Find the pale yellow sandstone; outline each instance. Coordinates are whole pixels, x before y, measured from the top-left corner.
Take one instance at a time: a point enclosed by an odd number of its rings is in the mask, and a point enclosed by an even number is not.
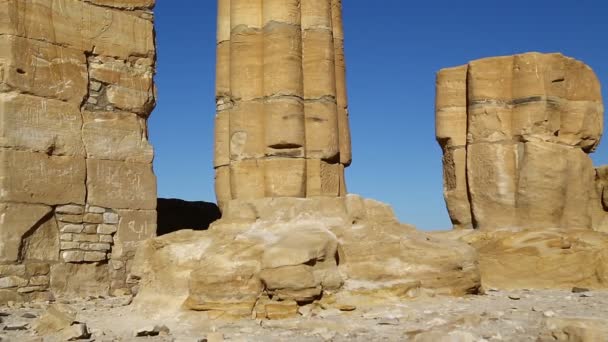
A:
[[[231,199],[253,199],[265,197],[265,174],[264,170],[265,164],[263,160],[250,159],[230,163],[230,179]]]
[[[52,208],[46,205],[7,203],[0,203],[0,260],[3,262],[14,262],[19,261],[21,241],[26,233],[39,224],[49,219]]]
[[[92,205],[120,209],[143,209],[152,210],[156,209],[156,179],[152,170],[152,165],[148,163],[128,163],[119,161],[105,160],[101,160],[89,158],[86,162],[87,164],[87,177],[86,181],[88,196],[88,203]]]
[[[84,157],[84,150],[80,130],[82,126],[82,118],[78,105],[71,103],[10,92],[12,93],[0,93],[0,147],[26,151],[40,152],[53,155],[76,156]]]
[[[518,158],[518,146],[511,143],[481,143],[467,146],[467,176],[471,207],[474,219],[478,227],[484,229],[490,229],[515,226],[517,222],[515,204],[516,184],[513,176],[516,170]]]
[[[309,29],[302,32],[302,54],[303,56],[302,67],[304,71],[304,95],[305,99],[318,99],[325,96],[336,98],[335,53],[333,45],[333,39],[331,31],[320,29]]]
[[[467,181],[466,166],[467,162],[466,157],[466,147],[452,148],[448,148],[444,147],[443,166],[443,173],[444,179],[443,190],[446,203],[450,217],[455,228],[472,228],[471,205],[470,207]]]
[[[264,171],[265,197],[306,197],[306,160],[301,158],[294,159],[290,158],[272,158],[264,161]]]
[[[132,257],[136,248],[145,240],[156,236],[157,226],[157,214],[155,210],[118,210],[118,214],[120,219],[114,238],[114,242],[112,250],[112,254],[113,258]]]
[[[230,133],[229,135],[230,130],[229,126],[230,122],[230,111],[217,111],[215,118],[215,126],[214,135],[215,139],[214,150],[214,167],[219,167],[228,165],[230,162]]]
[[[89,61],[89,75],[92,80],[98,81],[108,84],[106,88],[106,97],[109,104],[121,110],[138,113],[147,116],[151,111],[155,103],[155,97],[153,80],[154,72],[154,61],[149,58],[141,58],[131,62],[109,57],[96,57]]]
[[[301,99],[294,97],[281,97],[267,99],[264,104],[265,118],[265,143],[267,156],[280,156],[304,157],[304,146],[306,146],[307,137],[305,133],[305,118],[304,113],[305,105]]]
[[[28,1],[26,5],[23,1],[5,0],[0,3],[0,17],[6,18],[0,22],[0,32],[10,35],[18,36],[51,43],[58,45],[64,45],[80,51],[94,51],[98,55],[114,56],[126,59],[130,56],[143,56],[152,57],[155,53],[153,30],[153,23],[149,21],[119,10],[97,6],[78,0],[36,0]]]
[[[229,125],[230,153],[230,157],[231,161],[236,161],[244,159],[259,158],[263,157],[266,150],[265,145],[264,123],[265,121],[264,104],[260,101],[239,101],[230,111]]]
[[[215,161],[216,177],[216,195],[224,208],[227,201],[248,198],[295,196],[338,196],[347,194],[343,169],[351,163],[350,136],[345,81],[344,51],[340,1],[323,0],[287,1],[271,0],[267,1],[219,0],[217,42]],[[306,161],[317,160],[332,164],[332,176],[323,179],[306,176]],[[318,166],[315,171],[319,178],[322,173]],[[229,166],[229,177],[227,172],[224,166]]]
[[[81,157],[48,156],[47,154],[16,151],[1,149],[0,156],[0,201],[9,201],[27,203],[35,203],[52,205],[69,203],[84,204],[85,196],[85,160]],[[17,168],[20,172],[13,172]]]
[[[559,54],[526,53],[512,56],[486,58],[470,62],[464,66],[441,70],[437,76],[436,121],[436,137],[444,152],[444,181],[446,204],[455,227],[462,227],[461,222],[471,221],[473,227],[490,229],[512,227],[539,228],[598,228],[604,221],[598,205],[600,195],[593,181],[595,173],[587,153],[593,152],[599,143],[603,129],[603,107],[599,82],[591,69],[583,63]],[[467,206],[471,208],[470,220],[467,219]],[[463,148],[456,156],[454,146]],[[466,169],[466,177],[458,176]]]
[[[84,123],[82,127],[82,140],[85,145],[88,158],[112,160],[131,162],[151,163],[153,158],[154,153],[152,147],[148,141],[147,132],[146,120],[132,113],[122,112],[88,112],[83,112]]]
[[[46,42],[23,38],[4,33],[0,38],[0,91],[7,91],[11,90],[25,92],[42,97],[54,98],[80,105],[87,92],[87,73],[85,57],[83,53],[75,49],[63,47]],[[9,5],[0,3],[0,16],[5,15],[2,8]],[[0,32],[4,32],[1,26],[0,21]]]
[[[142,8],[149,9],[153,8],[155,4],[156,0],[84,0],[97,5],[114,7],[128,9]]]
[[[467,113],[466,90],[467,68],[464,66],[452,68],[444,69],[437,73],[436,82],[436,101],[435,105],[436,111],[436,137],[438,141],[444,149],[445,154],[445,147],[458,146],[465,146],[467,137]],[[464,167],[464,164],[458,165]]]

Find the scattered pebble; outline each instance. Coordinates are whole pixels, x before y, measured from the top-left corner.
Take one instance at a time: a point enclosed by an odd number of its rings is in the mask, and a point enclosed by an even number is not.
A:
[[[577,287],[573,287],[571,292],[574,293],[581,293],[588,292],[591,291],[587,288]]]
[[[553,317],[557,314],[553,311],[550,310],[548,311],[543,312],[543,316],[548,318]]]
[[[341,305],[339,308],[340,311],[345,311],[347,312],[356,310],[356,306],[352,305]]]
[[[8,331],[16,331],[27,330],[28,326],[28,323],[19,322],[17,323],[12,323],[6,324],[3,330]]]

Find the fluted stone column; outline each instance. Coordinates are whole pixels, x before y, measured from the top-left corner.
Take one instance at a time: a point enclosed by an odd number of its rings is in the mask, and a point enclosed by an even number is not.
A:
[[[341,11],[341,0],[218,0],[216,100],[217,104],[215,143],[216,197],[220,206],[233,199],[249,200],[267,197],[291,197],[340,196],[345,194],[344,168],[351,163],[350,133],[348,123]]]

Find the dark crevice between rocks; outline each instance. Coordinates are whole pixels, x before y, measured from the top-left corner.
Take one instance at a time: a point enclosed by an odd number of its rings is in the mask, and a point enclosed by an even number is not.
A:
[[[221,218],[221,213],[217,205],[214,203],[199,201],[188,201],[177,199],[167,199],[159,198],[157,204],[157,235],[160,236],[185,229],[199,230],[200,231],[207,230],[213,222]]]

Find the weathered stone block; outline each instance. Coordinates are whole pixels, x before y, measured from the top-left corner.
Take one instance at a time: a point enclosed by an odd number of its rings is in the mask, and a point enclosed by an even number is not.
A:
[[[73,296],[107,296],[109,292],[109,286],[110,282],[107,264],[88,263],[84,264],[60,263],[52,266],[50,274],[50,287],[55,295],[68,297]],[[77,252],[83,257],[80,261],[84,260],[84,252]],[[66,273],[72,276],[66,277]]]
[[[25,151],[39,152],[52,155],[85,156],[80,131],[82,124],[82,119],[79,109],[79,104],[65,102],[11,92],[12,93],[0,93],[0,120],[3,128],[0,134],[0,147],[10,148]],[[43,84],[44,81],[36,80],[36,84]],[[47,82],[45,88],[53,88]]]
[[[48,263],[38,262],[29,262],[25,264],[26,269],[26,273],[31,277],[35,276],[39,276],[48,275],[50,271],[50,267]]]
[[[274,159],[269,159],[265,161],[265,176],[264,180],[266,197],[306,197],[306,160],[299,158],[289,159],[291,158],[276,158]]]
[[[62,257],[64,261],[69,263],[76,262],[80,262],[84,261],[84,252],[82,251],[66,251],[62,252]]]
[[[80,248],[80,244],[79,242],[63,241],[60,244],[60,249],[63,250],[67,250],[78,249]],[[64,257],[64,260],[69,261],[65,259],[65,255]]]
[[[103,222],[106,224],[118,224],[119,222],[119,215],[115,213],[107,212],[103,214]]]
[[[41,276],[35,276],[31,278],[30,279],[28,285],[33,286],[45,286],[49,285],[50,279],[48,275],[45,275]]]
[[[25,92],[42,97],[54,98],[72,103],[79,106],[87,92],[87,77],[86,60],[84,54],[76,49],[66,48],[43,41],[22,38],[12,35],[3,28],[4,20],[0,25],[0,32],[8,33],[0,37],[0,60],[4,61],[2,67],[3,73],[0,79],[0,90],[4,91],[13,90]],[[16,1],[8,1],[0,4],[0,16],[7,18],[9,22],[18,18],[6,12],[8,7],[14,7],[18,6]],[[55,123],[55,127],[61,124],[69,124],[69,120],[64,123]],[[51,109],[56,109],[58,105],[54,105]],[[43,118],[45,113],[40,113]]]
[[[154,7],[156,0],[83,0],[93,4],[112,7],[127,9],[150,9]]]
[[[0,278],[0,289],[14,288],[19,287],[25,286],[29,283],[28,282],[27,280],[20,277],[14,276],[7,276],[9,277],[4,277]]]
[[[107,103],[118,109],[148,116],[155,104],[155,91],[153,82],[154,70],[154,60],[150,58],[130,59],[126,61],[109,57],[96,56],[89,60],[89,70],[91,79],[107,84],[105,91]]]
[[[467,175],[472,212],[479,227],[489,228],[510,227],[516,224],[515,199],[516,188],[515,179],[517,156],[517,146],[513,144],[505,144],[479,143],[468,146],[467,161]]]
[[[156,179],[153,173],[151,164],[139,163],[127,163],[118,161],[87,159],[87,166],[88,174],[87,178],[88,202],[93,205],[112,208],[135,209],[147,209],[152,210],[156,208]]]
[[[87,207],[86,211],[92,213],[98,213],[102,214],[106,212],[106,208],[105,208],[94,206],[87,205]]]
[[[118,228],[116,225],[104,224],[100,224],[97,229],[97,233],[102,234],[112,234],[116,232]]]
[[[52,208],[44,205],[7,203],[0,203],[0,216],[2,219],[0,222],[0,241],[3,241],[0,245],[0,261],[7,262],[13,262],[18,261],[20,254],[20,247],[24,238],[27,233],[40,226],[41,223],[51,218]]]
[[[26,266],[22,264],[16,264],[14,265],[0,265],[0,277],[9,276],[17,276],[22,278],[26,277]]]
[[[84,213],[84,207],[79,205],[64,205],[62,206],[58,206],[55,210],[56,213],[63,214],[79,215]]]
[[[99,240],[98,235],[94,234],[74,234],[73,237],[73,241],[76,242],[98,242]]]
[[[108,243],[112,244],[114,241],[113,237],[110,235],[100,235],[99,237],[99,241],[103,243]]]
[[[60,239],[62,242],[65,241],[72,241],[73,239],[73,234],[67,233],[65,233],[60,235]]]
[[[107,259],[107,253],[103,252],[100,252],[88,251],[84,253],[84,261],[87,262],[96,262],[103,261]]]
[[[122,112],[90,112],[86,111],[83,113],[84,123],[82,131],[82,138],[86,147],[88,157],[98,159],[121,160],[132,162],[151,163],[153,158],[153,150],[148,140],[146,124],[144,119],[134,114]]]
[[[97,233],[98,225],[96,224],[88,224],[84,226],[83,233],[88,234],[93,234]]]
[[[18,1],[6,1],[0,4],[0,17],[8,18],[0,22],[0,31],[10,35],[30,38],[34,40],[45,41],[58,45],[65,45],[80,51],[91,51],[95,48],[95,53],[101,55],[115,56],[126,59],[130,56],[154,56],[155,51],[153,29],[153,23],[125,12],[95,5],[77,0],[31,0],[27,6]]]
[[[119,258],[133,252],[140,242],[146,239],[156,236],[156,211],[152,210],[119,210],[118,213],[121,218],[116,234],[114,236],[113,258]]]
[[[80,224],[68,224],[63,226],[62,226],[60,230],[63,233],[81,233],[83,230],[84,229],[84,225]]]
[[[7,201],[29,203],[39,203],[52,205],[69,203],[84,204],[85,190],[85,167],[84,158],[57,156],[49,156],[45,154],[6,150],[2,149],[0,153],[0,188],[4,191],[0,192],[0,201]],[[17,168],[20,172],[14,172]]]
[[[103,223],[103,214],[87,213],[83,215],[83,222],[85,223],[94,224],[98,224]]]

